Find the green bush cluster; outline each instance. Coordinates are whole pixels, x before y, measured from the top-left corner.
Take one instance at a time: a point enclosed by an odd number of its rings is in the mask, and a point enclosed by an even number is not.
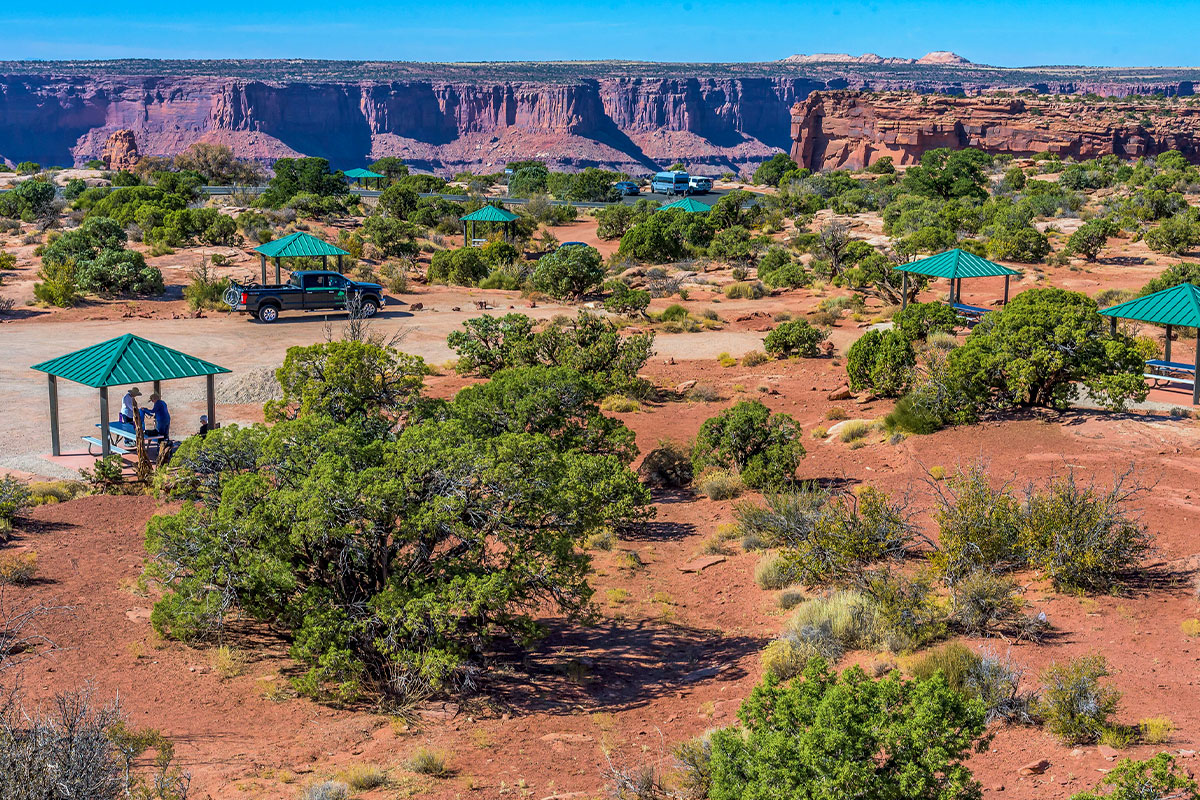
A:
[[[781,487],[792,481],[799,463],[805,452],[800,440],[801,431],[791,416],[784,413],[773,414],[760,401],[742,400],[720,414],[704,421],[693,444],[692,461],[697,474],[711,467],[738,471],[747,486],[757,489]]]
[[[764,348],[767,353],[777,358],[783,358],[793,355],[809,358],[815,357],[820,354],[819,345],[828,338],[829,332],[813,327],[806,319],[797,318],[779,324],[767,334],[764,340]]]
[[[882,397],[897,397],[905,393],[911,386],[916,362],[916,353],[909,339],[902,333],[896,330],[883,331],[869,330],[853,344],[847,354],[847,371],[850,388],[855,391],[870,389]]]

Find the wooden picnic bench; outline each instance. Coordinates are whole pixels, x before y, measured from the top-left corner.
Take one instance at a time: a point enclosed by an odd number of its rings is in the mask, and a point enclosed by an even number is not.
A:
[[[1152,386],[1157,386],[1159,382],[1170,384],[1177,384],[1190,387],[1195,386],[1195,365],[1182,362],[1177,362],[1155,359],[1145,361],[1146,369],[1142,377],[1152,381]]]

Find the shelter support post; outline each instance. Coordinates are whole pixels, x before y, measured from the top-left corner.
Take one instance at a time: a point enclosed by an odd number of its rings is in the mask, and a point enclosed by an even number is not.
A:
[[[281,260],[278,256],[274,258],[275,270],[276,284],[281,284]]]
[[[339,273],[343,272],[343,256],[340,254],[338,254],[337,259],[338,269]]]
[[[1169,362],[1171,359],[1171,353],[1172,325],[1165,325],[1164,360]]]
[[[1011,276],[1005,274],[1004,283],[1004,295],[1003,304],[1006,306],[1009,300],[1010,278]]]
[[[1116,317],[1111,317],[1110,315],[1109,320],[1110,333],[1112,336],[1116,336],[1117,330],[1117,321]]]
[[[467,222],[463,220],[462,224],[464,247],[468,244],[467,236]]]
[[[216,428],[215,403],[215,376],[211,374],[206,375],[206,409],[210,428]]]
[[[264,286],[267,282],[266,261],[266,256],[261,254],[260,255],[261,282]]]
[[[109,412],[108,393],[108,387],[100,387],[99,392],[99,405],[102,449],[102,455],[107,456],[111,454],[110,443]]]
[[[907,307],[908,299],[908,272],[902,272],[902,310]]]
[[[57,382],[56,376],[49,374],[48,379],[49,403],[51,434],[52,456],[61,456],[58,401]]]
[[[154,380],[153,385],[152,392],[160,397],[161,397],[161,380]]]
[[[1193,405],[1200,405],[1200,328],[1197,328],[1196,345],[1196,356],[1195,360],[1196,372],[1193,376]]]
[[[324,269],[328,269],[328,259],[327,255],[322,255],[322,268]]]

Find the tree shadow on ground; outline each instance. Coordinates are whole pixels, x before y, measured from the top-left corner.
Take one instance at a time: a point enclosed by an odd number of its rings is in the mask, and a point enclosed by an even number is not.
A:
[[[696,526],[691,523],[651,520],[620,532],[621,541],[638,542],[648,542],[679,541],[695,533]]]
[[[590,627],[566,621],[550,622],[551,632],[534,651],[523,655],[516,651],[499,654],[486,678],[484,691],[517,714],[577,715],[581,710],[591,712],[615,712],[646,706],[656,698],[682,691],[718,677],[723,682],[739,679],[747,673],[738,662],[765,646],[765,639],[744,635],[726,636],[714,631],[653,620],[607,620]]]

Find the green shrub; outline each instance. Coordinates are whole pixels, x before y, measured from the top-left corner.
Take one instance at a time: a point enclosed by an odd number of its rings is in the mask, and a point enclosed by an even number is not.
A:
[[[838,437],[843,443],[848,443],[860,440],[867,436],[870,431],[870,424],[861,420],[853,420],[843,423],[839,431]]]
[[[823,490],[802,489],[795,491],[769,494],[765,495],[766,506],[750,502],[739,503],[735,508],[735,526],[740,536],[752,538],[763,547],[795,547],[809,538],[813,533],[829,500],[829,494]]]
[[[692,453],[694,469],[699,473],[710,467],[738,470],[747,487],[761,489],[782,486],[793,479],[800,460],[805,452],[800,440],[801,432],[791,416],[782,413],[773,414],[760,401],[743,400],[720,414],[705,421],[696,437]]]
[[[112,295],[116,294],[157,295],[164,291],[164,283],[161,271],[156,267],[147,265],[142,254],[132,250],[106,250],[93,259],[78,264],[76,275],[80,286],[84,291]]]
[[[789,638],[783,638],[772,641],[764,650],[761,656],[761,661],[764,675],[770,676],[780,681],[786,681],[801,673],[809,660],[816,653],[812,648],[796,642]]]
[[[644,314],[651,299],[649,291],[632,288],[622,280],[613,280],[603,285],[611,294],[604,300],[604,308],[611,313],[631,315],[636,314]]]
[[[792,583],[786,560],[776,554],[767,554],[757,564],[754,571],[754,579],[759,588],[766,590],[781,590]]]
[[[406,760],[404,764],[405,768],[414,773],[439,778],[450,776],[450,770],[446,763],[446,757],[441,753],[422,747]]]
[[[209,270],[207,264],[203,264],[191,272],[191,282],[184,287],[183,294],[190,308],[194,310],[207,309],[223,309],[228,308],[223,299],[223,295],[229,284],[229,278],[219,278]]]
[[[865,575],[864,592],[874,601],[876,614],[876,631],[881,645],[894,652],[907,652],[918,649],[944,636],[946,631],[945,613],[938,601],[931,581],[924,575],[911,577],[889,570],[876,570]]]
[[[1096,742],[1113,724],[1111,718],[1119,707],[1121,693],[1115,689],[1101,685],[1100,680],[1110,674],[1105,656],[1097,654],[1077,658],[1065,663],[1054,662],[1041,674],[1042,690],[1037,708],[1048,732],[1056,736],[1065,744],[1084,744]]]
[[[824,503],[814,521],[813,511],[803,499],[795,504],[797,511],[783,518],[796,521],[794,529],[784,531],[779,536],[782,556],[787,560],[795,582],[808,586],[814,586],[829,582],[844,583],[857,579],[868,566],[883,559],[900,559],[908,553],[913,541],[913,530],[905,519],[900,505],[892,501],[885,492],[868,487],[856,496],[842,495],[832,502]]]
[[[819,346],[828,336],[827,332],[813,327],[807,320],[798,318],[779,324],[766,335],[764,342],[764,348],[768,354],[778,358],[786,357],[794,354],[809,358],[816,357],[819,353]]]
[[[929,651],[913,661],[909,668],[909,673],[918,680],[927,680],[940,673],[948,686],[961,693],[968,694],[968,681],[982,660],[978,654],[958,642],[951,642]]]
[[[1100,784],[1106,791],[1082,792],[1075,795],[1070,800],[1200,800],[1200,788],[1187,770],[1177,766],[1174,757],[1167,753],[1162,752],[1147,760],[1137,760],[1123,759],[1101,779]]]
[[[1167,743],[1176,729],[1175,725],[1169,717],[1150,717],[1138,721],[1139,739],[1145,744],[1159,745]]]
[[[1128,496],[1119,479],[1108,492],[1077,484],[1073,471],[1064,476],[1053,478],[1045,489],[1032,491],[1025,501],[1025,510],[1020,536],[1023,548],[1030,553],[1032,563],[1061,590],[1078,591],[1107,591],[1138,566],[1153,544],[1149,532],[1124,509]]]
[[[7,529],[11,529],[11,525],[15,518],[31,504],[31,494],[29,488],[26,484],[9,475],[0,477],[0,524]],[[6,538],[0,530],[0,541],[4,541]]]
[[[876,640],[875,604],[867,597],[856,590],[839,590],[826,595],[805,600],[797,605],[786,626],[785,635],[796,642],[804,642],[816,650],[826,661],[837,662],[845,652],[873,647]]]
[[[464,247],[454,250],[438,251],[433,254],[427,273],[427,280],[431,283],[444,283],[465,286],[475,286],[489,274],[489,269],[479,252],[479,248]]]
[[[783,685],[770,678],[755,689],[738,714],[743,724],[716,731],[712,736],[712,800],[777,797],[784,793],[795,800],[820,800],[861,795],[867,786],[871,796],[930,800],[978,796],[979,788],[965,763],[986,730],[983,707],[950,689],[941,680],[905,681],[896,673],[875,681],[856,667],[841,673],[831,672],[822,659],[812,659],[805,668],[802,679]]]
[[[939,527],[939,549],[932,561],[951,584],[978,570],[1001,572],[1020,567],[1027,562],[1027,554],[1019,539],[1021,524],[1021,510],[1018,502],[1006,485],[994,489],[983,465],[977,463],[945,479],[939,487],[937,508],[934,517]]]
[[[931,333],[953,333],[960,324],[957,314],[949,305],[938,302],[925,303],[911,302],[905,308],[895,313],[892,318],[894,329],[911,342],[925,341]]]
[[[1020,692],[1021,670],[1013,666],[1007,658],[1002,658],[987,650],[977,654],[958,642],[950,642],[916,659],[910,664],[910,673],[916,678],[925,680],[940,672],[950,687],[983,704],[988,724],[1000,721],[1028,724],[1034,721],[1031,709],[1034,697],[1030,692]]]
[[[603,261],[599,251],[592,247],[573,245],[560,248],[539,258],[531,279],[535,289],[559,300],[579,297],[600,288],[605,276]]]
[[[850,388],[855,391],[870,389],[880,396],[895,397],[902,395],[912,385],[916,356],[911,342],[900,332],[869,330],[851,346],[847,356],[847,370]]]
[[[79,289],[75,265],[73,261],[48,264],[44,263],[38,273],[39,282],[34,284],[33,292],[36,300],[45,304],[64,308],[76,305],[82,298]]]

